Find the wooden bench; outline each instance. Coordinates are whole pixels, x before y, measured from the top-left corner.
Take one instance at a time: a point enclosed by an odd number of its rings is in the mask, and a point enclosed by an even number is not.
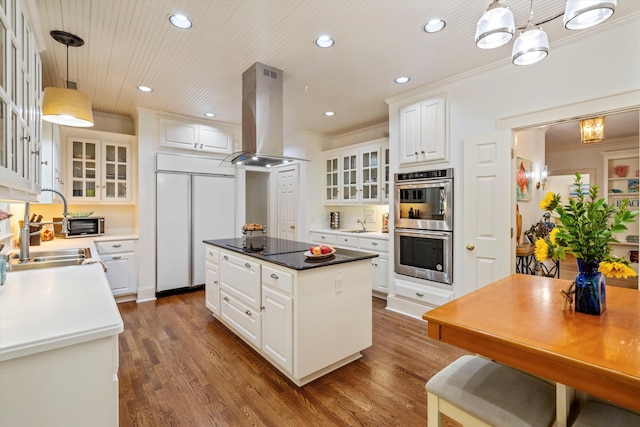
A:
[[[520,371],[478,356],[462,356],[435,375],[425,385],[428,397],[427,406],[428,427],[443,427],[443,419],[445,415],[466,426],[501,427],[548,427],[554,422],[556,409],[555,390],[554,385]]]

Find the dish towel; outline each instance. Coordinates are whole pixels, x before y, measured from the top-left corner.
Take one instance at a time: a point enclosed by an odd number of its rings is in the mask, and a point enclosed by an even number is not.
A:
[[[84,260],[83,261],[81,265],[86,265],[90,264],[99,263],[101,264],[103,269],[105,273],[108,272],[108,268],[107,267],[101,259],[97,258],[88,258]]]

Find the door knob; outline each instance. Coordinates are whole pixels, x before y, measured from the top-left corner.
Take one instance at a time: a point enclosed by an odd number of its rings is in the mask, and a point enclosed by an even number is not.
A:
[[[466,249],[470,251],[473,251],[475,248],[474,244],[470,243],[466,245]]]

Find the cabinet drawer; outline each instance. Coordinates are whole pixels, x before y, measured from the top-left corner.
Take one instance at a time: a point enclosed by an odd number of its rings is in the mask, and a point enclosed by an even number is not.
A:
[[[357,248],[358,246],[358,239],[359,238],[350,236],[338,235],[336,239],[336,245],[337,245],[341,247],[348,247]]]
[[[257,310],[260,306],[260,291],[261,287],[260,272],[260,264],[222,251],[220,258],[220,280],[222,287],[226,289],[226,292],[236,297],[241,299],[247,304]]]
[[[452,297],[453,297],[452,292],[406,283],[407,282],[396,281],[394,288],[397,295],[419,302],[430,305],[439,306],[451,301]]]
[[[262,271],[262,279],[263,283],[273,288],[278,289],[291,295],[293,291],[293,277],[291,273],[281,270],[272,268],[267,266],[263,266]]]
[[[365,250],[370,250],[374,251],[388,253],[388,241],[384,240],[378,240],[359,237],[359,248]]]
[[[313,241],[318,243],[325,244],[336,244],[336,238],[337,236],[333,234],[329,234],[314,232],[310,232]]]
[[[249,307],[240,300],[222,290],[221,293],[221,317],[224,322],[235,331],[250,344],[260,350],[261,344],[261,316],[260,309],[256,310],[251,307]]]
[[[99,254],[121,253],[124,252],[135,252],[135,240],[115,240],[111,241],[94,241],[97,250]]]
[[[212,246],[209,246],[205,245],[205,258],[206,262],[214,263],[215,264],[219,264],[219,250]]]

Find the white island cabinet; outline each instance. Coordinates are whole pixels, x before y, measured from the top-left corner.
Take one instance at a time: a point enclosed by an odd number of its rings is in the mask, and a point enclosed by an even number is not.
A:
[[[92,265],[65,267],[8,273],[6,282],[0,290],[0,426],[63,426],[67,427],[102,426],[118,426],[118,334],[123,331],[123,322],[100,264]]]
[[[372,345],[371,257],[376,255],[352,251],[344,251],[328,261],[307,262],[302,252],[294,252],[269,256],[244,254],[207,243],[206,251],[219,250],[220,263],[219,276],[210,275],[206,284],[207,294],[207,306],[215,316],[261,354],[297,385],[301,386],[361,357],[361,351]],[[216,298],[209,294],[218,290],[216,279],[220,282],[221,312],[209,302]]]

